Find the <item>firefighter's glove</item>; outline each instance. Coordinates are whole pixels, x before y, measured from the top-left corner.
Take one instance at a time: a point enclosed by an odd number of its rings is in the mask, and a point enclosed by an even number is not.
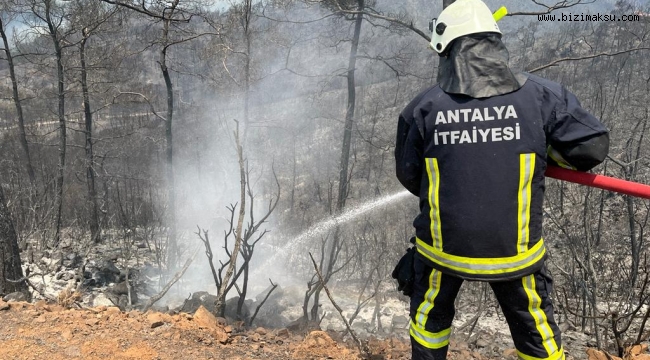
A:
[[[576,168],[567,161],[564,158],[561,153],[549,145],[547,148],[547,161],[549,164],[572,170],[576,170]]]
[[[398,283],[398,291],[401,291],[405,295],[410,297],[412,295],[415,275],[414,266],[414,256],[416,251],[414,247],[408,248],[406,254],[402,256],[392,273],[392,278],[396,279]]]

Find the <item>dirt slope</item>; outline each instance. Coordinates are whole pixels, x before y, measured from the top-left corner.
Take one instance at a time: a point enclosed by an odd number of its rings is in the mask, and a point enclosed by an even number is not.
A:
[[[125,359],[151,360],[156,359],[258,359],[274,360],[278,359],[358,359],[357,351],[335,341],[325,332],[315,331],[308,334],[294,334],[285,329],[277,330],[258,329],[245,331],[232,325],[227,325],[207,312],[198,311],[194,316],[186,314],[172,315],[157,313],[121,312],[116,308],[99,307],[94,309],[68,310],[41,302],[33,305],[25,303],[4,303],[0,300],[0,360],[10,360],[45,359],[49,360],[80,359],[88,360]],[[385,341],[372,343],[378,359],[408,359],[409,345],[398,341]]]
[[[319,331],[304,333],[294,333],[286,329],[245,329],[239,324],[226,324],[224,319],[216,318],[202,307],[194,315],[184,314],[171,315],[153,312],[144,313],[133,311],[125,313],[114,307],[103,307],[73,310],[54,305],[49,305],[42,301],[35,304],[25,303],[7,303],[0,301],[0,360],[62,360],[73,359],[96,360],[121,359],[155,360],[180,359],[213,359],[244,360],[253,359],[276,360],[296,359],[301,360],[323,359],[352,360],[360,359],[358,352],[351,344],[335,340],[338,335]],[[374,359],[410,359],[410,344],[398,339],[380,340],[370,339],[369,344]],[[452,342],[448,360],[492,360],[468,348],[466,344]],[[627,355],[624,359],[650,360],[650,355],[646,355],[647,345]],[[513,348],[500,353],[499,359],[517,359]],[[611,358],[592,349],[588,359],[598,360]]]

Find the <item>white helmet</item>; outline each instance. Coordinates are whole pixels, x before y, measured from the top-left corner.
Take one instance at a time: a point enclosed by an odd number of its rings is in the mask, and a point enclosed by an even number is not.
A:
[[[438,53],[442,53],[453,40],[462,36],[476,33],[489,32],[501,34],[499,28],[493,15],[485,3],[480,0],[457,0],[443,10],[437,19],[432,22],[431,27],[432,35],[430,47]]]

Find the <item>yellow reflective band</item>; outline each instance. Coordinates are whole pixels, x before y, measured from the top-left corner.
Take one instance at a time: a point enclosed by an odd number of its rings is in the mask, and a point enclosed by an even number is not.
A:
[[[518,252],[523,253],[528,250],[529,236],[529,231],[532,181],[535,167],[535,154],[528,153],[530,154],[520,154],[520,166],[519,164],[520,173],[518,197]]]
[[[429,281],[429,288],[426,293],[423,301],[418,308],[415,318],[418,326],[424,328],[427,321],[429,312],[433,309],[435,299],[439,293],[441,281],[442,273],[434,268],[430,274]]]
[[[432,349],[438,349],[444,347],[448,345],[451,333],[451,328],[446,329],[436,333],[429,332],[420,327],[411,321],[410,324],[410,334],[416,342],[427,348]]]
[[[522,360],[565,360],[565,355],[563,349],[564,348],[560,348],[558,352],[546,358],[540,358],[527,355],[517,351],[518,358]]]
[[[440,178],[437,158],[426,158],[426,169],[427,171],[429,184],[428,195],[430,211],[429,218],[430,216],[430,230],[434,248],[442,251],[442,240],[440,216],[439,194]]]
[[[546,315],[541,306],[541,299],[536,291],[534,274],[522,278],[523,287],[528,297],[529,301],[528,310],[533,317],[538,331],[542,339],[542,344],[546,350],[550,357],[544,359],[559,359],[563,352],[559,350],[555,341],[553,332],[548,323]]]
[[[546,251],[542,238],[530,249],[525,252],[510,257],[494,258],[481,258],[465,257],[448,254],[442,251],[435,249],[420,239],[416,237],[416,246],[419,253],[431,261],[449,269],[468,274],[485,275],[495,275],[511,273],[532,266],[544,257]]]

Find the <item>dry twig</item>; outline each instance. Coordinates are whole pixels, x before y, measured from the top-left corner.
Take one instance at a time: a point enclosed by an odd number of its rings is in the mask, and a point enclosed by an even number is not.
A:
[[[256,308],[256,309],[249,322],[249,326],[252,326],[253,322],[255,319],[259,311],[264,304],[270,296],[273,291],[277,288],[278,284],[274,284],[270,278],[269,280],[270,282],[272,287],[261,302]]]
[[[325,291],[332,304],[338,312],[342,319],[347,329],[357,344],[358,347],[361,354],[364,358],[369,359],[371,354],[366,342],[360,340],[356,334],[352,329],[349,323],[343,314],[343,312],[339,305],[334,300],[328,288],[325,283],[316,263],[310,251],[309,255],[314,266],[315,270],[320,282],[322,287]]]
[[[141,312],[145,312],[158,301],[164,297],[165,295],[178,280],[180,280],[189,267],[192,262],[195,258],[198,253],[198,249],[196,249],[191,257],[187,259],[182,269],[177,272],[174,276],[165,286],[159,293],[149,299],[149,300],[143,308]]]

